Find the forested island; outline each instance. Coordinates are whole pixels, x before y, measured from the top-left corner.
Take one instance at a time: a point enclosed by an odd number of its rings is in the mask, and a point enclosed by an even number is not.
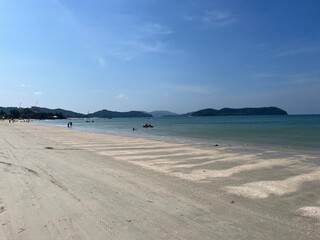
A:
[[[191,116],[226,116],[247,115],[287,115],[287,112],[283,110],[276,107],[263,107],[261,108],[242,108],[238,109],[228,108],[223,108],[219,110],[217,110],[210,108],[201,110],[191,113]]]
[[[152,117],[152,115],[151,114],[139,111],[120,112],[114,111],[104,110],[100,110],[91,114],[88,114],[87,117],[92,118],[96,117],[99,118],[122,118],[139,117]]]

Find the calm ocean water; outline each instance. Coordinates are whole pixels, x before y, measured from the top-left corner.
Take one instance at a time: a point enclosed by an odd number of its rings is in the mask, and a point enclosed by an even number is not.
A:
[[[194,141],[210,143],[234,143],[285,148],[320,151],[320,115],[290,115],[286,116],[230,116],[208,117],[178,117],[156,118],[146,119],[148,118],[125,118],[103,119],[90,119],[95,121],[87,123],[85,119],[72,119],[74,129],[87,131],[135,136],[143,136],[168,138],[176,138]],[[66,127],[69,120],[54,120],[50,121],[40,121],[39,124],[52,125]],[[154,124],[154,128],[148,129],[141,128],[146,123]],[[132,131],[133,127],[139,130]]]

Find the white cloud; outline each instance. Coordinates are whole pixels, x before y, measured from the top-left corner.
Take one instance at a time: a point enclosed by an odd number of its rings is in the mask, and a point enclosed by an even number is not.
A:
[[[169,52],[166,43],[160,41],[152,42],[154,43],[149,43],[142,41],[129,41],[122,43],[122,47],[119,48],[114,50],[111,54],[116,57],[120,58],[124,60],[130,60],[139,55],[146,53],[162,53]]]
[[[260,72],[262,73],[257,73],[252,76],[257,79],[262,79],[273,78],[280,77],[281,75],[273,73],[272,73]]]
[[[117,96],[117,98],[122,100],[126,100],[130,97],[127,97],[125,94],[121,93]]]
[[[194,16],[184,16],[184,20],[186,21],[190,21],[191,22],[196,20],[196,17]]]
[[[160,53],[161,52],[165,52],[166,50],[167,44],[166,44],[162,42],[158,41],[151,44],[143,43],[144,42],[138,43],[136,45],[137,49],[139,49],[143,52],[156,52]]]
[[[224,12],[218,11],[207,11],[203,17],[202,16],[203,21],[211,25],[223,26],[228,24],[231,22],[232,18],[230,14]]]
[[[51,1],[58,11],[57,13],[58,13],[59,20],[70,26],[80,32],[82,32],[82,28],[80,27],[79,22],[71,10],[69,10],[63,2],[59,0],[51,0]]]
[[[104,60],[105,59],[99,56],[97,56],[97,59],[98,63],[101,67],[105,67],[106,61]]]
[[[190,16],[186,16],[185,15],[184,20],[190,22],[197,22],[203,25],[202,26],[202,27],[209,28],[213,28],[226,26],[234,22],[235,20],[234,16],[227,12],[215,10],[210,10],[212,11],[206,11],[201,15]]]
[[[157,54],[175,52],[169,48],[168,39],[173,31],[167,26],[157,22],[143,22],[131,20],[128,24],[127,28],[130,29],[122,37],[121,35],[121,40],[115,41],[115,45],[110,52],[110,54],[118,58],[122,59],[126,61],[131,60],[136,57],[145,54]]]
[[[219,89],[212,86],[204,85],[190,85],[183,84],[179,85],[171,85],[169,89],[174,90],[178,92],[186,93],[199,94],[208,95],[219,92]]]
[[[42,95],[44,93],[41,91],[37,91],[32,93],[37,96],[39,95]]]
[[[171,34],[172,32],[172,31],[169,27],[162,25],[158,23],[153,22],[149,22],[142,26],[142,31],[150,34],[163,35]]]
[[[266,86],[270,86],[278,88],[283,88],[294,87],[298,89],[307,85],[310,85],[315,84],[320,81],[319,80],[320,76],[320,72],[316,70],[316,72],[303,73],[295,74],[290,74],[268,73],[258,73],[253,75],[253,78],[259,80],[263,80],[263,84]]]
[[[296,55],[301,54],[313,53],[320,52],[320,46],[306,46],[304,47],[297,47],[290,49],[285,50],[280,52],[276,54],[276,57],[284,57]]]

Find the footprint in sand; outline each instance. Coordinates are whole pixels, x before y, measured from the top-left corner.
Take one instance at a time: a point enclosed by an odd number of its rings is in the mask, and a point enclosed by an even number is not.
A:
[[[0,214],[6,211],[6,209],[2,202],[2,200],[0,197]]]

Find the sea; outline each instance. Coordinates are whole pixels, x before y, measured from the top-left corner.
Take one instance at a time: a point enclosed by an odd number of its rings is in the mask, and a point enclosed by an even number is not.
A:
[[[200,117],[172,117],[174,116],[159,118],[124,118],[102,119],[104,118],[55,120],[33,121],[37,124],[46,125],[52,125],[60,127],[67,128],[67,123],[71,121],[75,130],[130,136],[136,136],[150,138],[187,141],[194,143],[214,145],[218,144],[225,145],[251,146],[292,150],[313,151],[320,153],[320,115],[277,115],[273,116],[222,116]],[[142,128],[145,123],[155,126],[152,128]]]

